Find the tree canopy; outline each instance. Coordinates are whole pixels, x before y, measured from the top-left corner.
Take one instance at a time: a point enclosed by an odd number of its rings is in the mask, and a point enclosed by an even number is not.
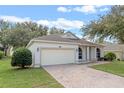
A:
[[[64,29],[56,28],[57,27],[54,27],[50,28],[49,34],[62,34],[66,31]]]
[[[11,23],[6,21],[0,20],[0,44],[2,44],[4,48],[5,54],[6,56],[7,49],[11,46],[15,48],[21,47],[25,47],[31,39],[45,35],[49,34],[47,33],[49,32],[51,34],[62,34],[65,32],[63,31],[65,30],[54,27],[50,28],[46,26],[40,25],[34,22],[30,22],[16,23]]]
[[[4,45],[10,45],[14,47],[17,47],[26,46],[29,41],[33,38],[40,36],[47,35],[48,29],[48,27],[36,24],[37,23],[30,22],[18,23],[14,23],[13,26],[11,22],[10,24],[7,22],[2,20],[1,23],[2,24],[0,28],[1,28],[0,35],[0,43]]]
[[[88,36],[91,39],[98,40],[96,41],[102,42],[107,38],[111,39],[109,40],[113,40],[113,39],[117,41],[119,43],[124,43],[124,5],[116,5],[115,7],[114,5],[106,15],[100,16],[101,17],[97,20],[92,21],[87,25],[86,26],[81,28],[81,32],[82,31],[84,36]]]

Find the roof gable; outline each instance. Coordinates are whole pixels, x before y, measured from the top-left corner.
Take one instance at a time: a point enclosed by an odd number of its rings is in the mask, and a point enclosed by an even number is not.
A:
[[[67,38],[74,39],[79,39],[77,36],[70,32],[67,32],[63,35],[62,36],[63,38]]]

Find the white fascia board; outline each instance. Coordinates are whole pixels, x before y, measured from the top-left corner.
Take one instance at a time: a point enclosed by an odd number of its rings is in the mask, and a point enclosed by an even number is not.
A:
[[[50,43],[56,43],[65,44],[78,45],[85,46],[89,46],[98,47],[95,45],[91,45],[78,43],[66,42],[53,41],[43,40],[31,40],[26,47],[28,48],[33,42],[37,42]]]
[[[79,45],[81,43],[77,43],[65,42],[54,41],[44,40],[32,40],[35,42],[36,41],[37,42],[50,43],[55,43],[68,44],[75,45]]]
[[[26,47],[28,48],[33,42],[37,42],[46,43],[54,43],[59,44],[57,43],[62,44],[68,44],[75,45],[79,45],[79,43],[64,42],[54,41],[42,40],[31,40]]]

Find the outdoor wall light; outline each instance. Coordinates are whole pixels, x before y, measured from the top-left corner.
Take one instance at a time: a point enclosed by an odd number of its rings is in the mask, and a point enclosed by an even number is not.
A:
[[[39,52],[39,48],[37,48],[37,52]]]
[[[59,46],[60,49],[62,46]]]

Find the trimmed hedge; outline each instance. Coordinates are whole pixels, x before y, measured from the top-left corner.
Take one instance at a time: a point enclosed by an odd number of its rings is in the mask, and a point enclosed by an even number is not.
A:
[[[14,66],[18,66],[22,68],[24,68],[26,66],[30,66],[32,63],[32,55],[31,51],[26,48],[22,48],[24,47],[20,48],[19,48],[15,50],[12,56],[11,65]]]
[[[0,59],[2,59],[4,55],[4,54],[1,50],[0,52]]]
[[[105,55],[104,57],[109,61],[112,61],[116,59],[116,55],[114,53],[110,52],[106,54]]]

